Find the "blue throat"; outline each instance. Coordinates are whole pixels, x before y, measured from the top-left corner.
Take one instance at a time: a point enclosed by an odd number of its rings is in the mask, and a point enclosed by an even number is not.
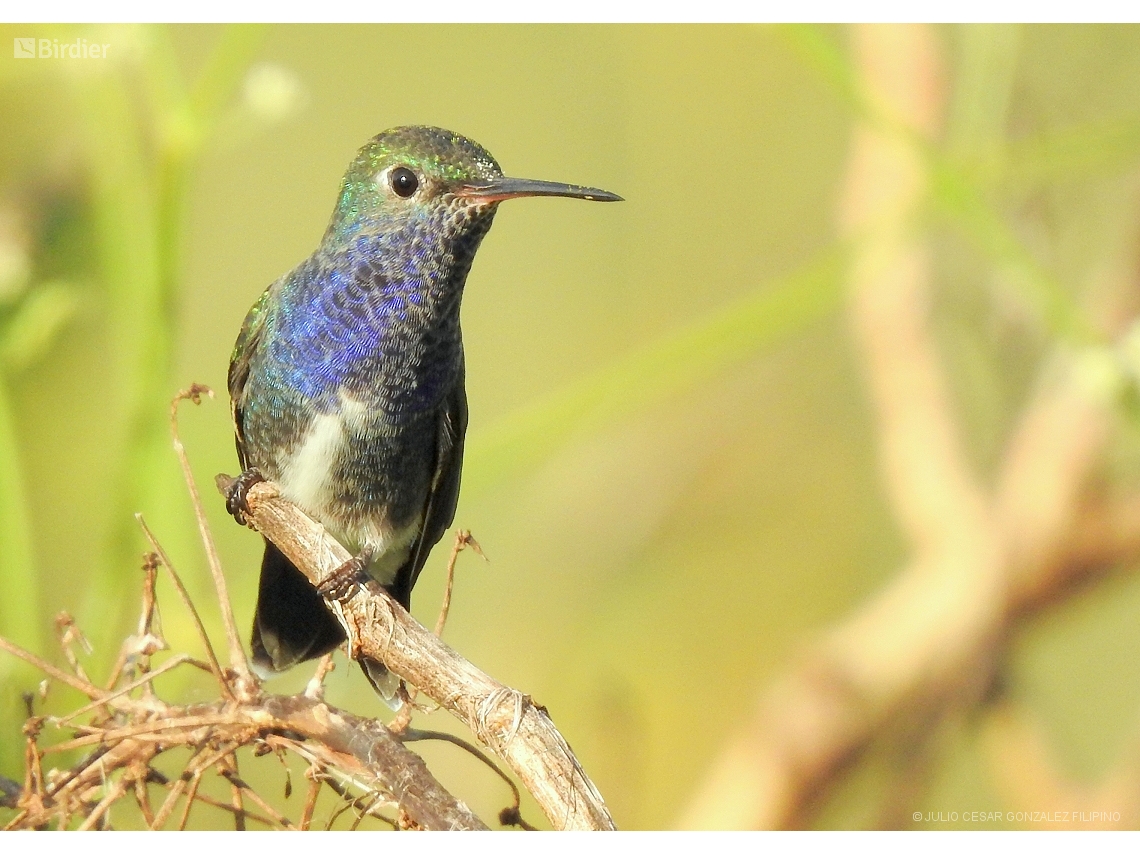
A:
[[[337,234],[287,277],[280,290],[280,301],[270,321],[276,330],[266,338],[273,385],[301,396],[325,413],[338,408],[340,391],[396,417],[414,415],[437,407],[462,374],[463,359],[459,315],[463,286],[478,244],[490,225],[489,216],[451,241],[442,241],[431,232],[441,224],[416,220],[400,231],[359,228]]]

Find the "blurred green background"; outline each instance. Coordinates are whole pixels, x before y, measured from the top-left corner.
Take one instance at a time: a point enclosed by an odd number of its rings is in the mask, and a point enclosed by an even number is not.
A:
[[[458,525],[471,529],[491,561],[462,555],[446,639],[477,666],[546,704],[623,828],[670,828],[728,736],[748,718],[761,691],[821,630],[855,609],[897,571],[906,554],[880,486],[873,417],[848,327],[836,211],[858,109],[851,97],[848,29],[750,26],[456,26],[82,27],[0,26],[0,634],[57,662],[52,616],[67,609],[95,645],[86,667],[102,676],[137,618],[143,540],[131,514],[144,512],[219,640],[221,623],[165,423],[172,394],[196,380],[216,389],[218,399],[182,410],[182,434],[208,506],[243,633],[252,617],[261,539],[232,523],[212,488],[213,474],[237,470],[224,383],[231,347],[245,313],[263,289],[316,248],[346,165],[369,136],[397,124],[439,124],[483,143],[510,175],[592,184],[625,196],[620,206],[536,200],[504,204],[469,278],[463,310],[471,420]],[[948,109],[939,147],[1005,230],[993,241],[968,213],[932,220],[938,292],[933,314],[972,461],[986,482],[1053,335],[1026,292],[995,273],[1027,258],[1095,316],[1098,281],[1140,260],[1140,29],[1133,27],[939,27]],[[1123,574],[1036,620],[1015,638],[1005,675],[1008,691],[1040,719],[1068,775],[1094,783],[1135,743],[1140,694],[1140,579]],[[967,717],[938,739],[930,787],[912,798],[916,809],[1004,810],[979,745],[979,723]],[[507,803],[501,784],[452,747],[424,748],[442,781],[486,817]],[[0,774],[22,779],[22,691],[36,683],[34,672],[0,660]],[[25,36],[110,44],[107,60],[15,60],[5,45]],[[879,814],[866,786],[840,788],[818,817],[823,827],[870,827]],[[330,679],[330,700],[363,714],[382,713],[365,680],[342,662]],[[446,539],[416,587],[414,614],[431,626],[441,598]],[[192,626],[164,580],[159,584],[164,632],[176,649],[199,650]],[[173,674],[162,684],[173,701],[211,697],[208,678]],[[295,692],[310,673],[302,667],[269,688]],[[1118,439],[1120,467],[1136,459],[1136,437]],[[60,711],[73,697],[53,687],[46,709]],[[450,727],[441,712],[427,726]]]

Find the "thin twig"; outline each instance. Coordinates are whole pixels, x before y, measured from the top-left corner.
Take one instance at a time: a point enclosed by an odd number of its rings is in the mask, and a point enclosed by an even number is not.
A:
[[[299,824],[300,830],[309,830],[319,794],[323,784],[323,774],[319,765],[311,764],[306,772],[310,782]]]
[[[157,601],[156,591],[158,572],[157,566],[151,557],[155,554],[150,552],[144,566],[144,578],[142,604],[137,636],[143,647],[143,651],[139,659],[139,668],[145,673],[151,670],[150,641],[157,647],[166,648],[165,641],[153,633]],[[148,700],[154,699],[154,684],[146,680],[143,684],[143,695]],[[131,639],[127,639],[124,648],[130,643]]]
[[[361,797],[353,797],[346,791],[341,791],[343,802],[330,816],[326,822],[324,830],[331,831],[334,824],[337,819],[356,804]]]
[[[365,817],[369,815],[380,800],[379,794],[372,794],[367,803],[359,812],[348,830],[355,832]],[[362,795],[361,799],[366,798]],[[359,803],[360,799],[356,801]]]
[[[231,782],[231,800],[234,811],[234,817],[235,831],[246,831],[244,804],[241,788]],[[223,761],[225,767],[231,770],[235,775],[239,774],[237,753],[231,755]]]
[[[299,696],[287,698],[269,696],[262,702],[262,710],[272,716],[277,729],[264,737],[271,747],[283,746],[312,764],[316,763],[366,791],[381,791],[390,795],[392,801],[402,804],[427,828],[484,830],[487,826],[434,779],[422,758],[410,751],[379,721],[362,719]],[[289,731],[289,737],[282,735],[282,731]]]
[[[157,570],[160,559],[155,552],[144,553],[142,568],[144,575],[142,602],[138,630],[134,638],[130,637],[121,645],[116,661],[104,685],[108,691],[114,688],[130,660],[137,655],[137,639],[158,638],[152,632],[154,615],[157,607],[157,602],[155,590],[157,579]],[[165,641],[161,642],[165,650]]]
[[[159,734],[161,739],[168,740],[179,732],[184,732],[214,725],[228,725],[235,721],[232,713],[220,712],[169,720],[139,722],[123,727],[108,729],[80,726],[76,728],[88,731],[85,735],[43,749],[44,753],[57,753],[88,745],[117,741],[127,738],[144,738],[149,735]]]
[[[90,683],[73,676],[50,664],[0,635],[0,648],[36,667],[54,679],[71,687],[93,699],[100,699],[103,694],[102,690]]]
[[[231,668],[237,673],[240,692],[256,694],[258,682],[251,671],[241,642],[216,547],[186,453],[178,432],[178,408],[181,400],[189,400],[198,406],[204,393],[212,399],[214,393],[206,386],[196,383],[175,395],[170,408],[170,422],[174,448],[179,461],[190,496],[220,605],[229,648]]]
[[[162,564],[166,569],[184,605],[190,613],[205,649],[210,666],[221,689],[230,700],[236,700],[233,691],[225,677],[201,618],[177,572],[165,551],[144,520],[142,514],[136,514],[136,519],[149,543]]]
[[[126,793],[127,785],[123,778],[113,783],[111,789],[92,811],[78,828],[79,831],[89,830],[103,818],[113,803]]]
[[[538,830],[521,817],[521,794],[515,782],[481,751],[473,745],[458,736],[443,731],[411,729],[405,729],[400,736],[404,742],[427,740],[444,741],[456,746],[473,756],[490,769],[507,784],[512,794],[513,802],[511,806],[500,811],[499,817],[502,824],[518,826],[526,830]]]
[[[161,829],[169,817],[188,782],[188,777],[185,771],[183,775],[169,784],[169,791],[167,795],[150,825],[150,830],[156,830]],[[190,760],[187,767],[205,750],[205,746],[196,746],[192,751]]]
[[[316,700],[321,700],[324,695],[324,682],[328,674],[334,670],[333,652],[329,652],[319,659],[313,676],[306,686],[304,693],[306,697]]]
[[[235,822],[240,818],[243,828],[245,820],[251,820],[270,827],[276,825],[272,819],[242,807],[239,808],[218,800],[199,792],[196,796],[197,800],[205,804],[235,815]]]
[[[109,691],[113,688],[120,678],[129,658],[129,654],[124,644],[120,649],[108,679],[104,682],[105,690]]]
[[[285,828],[294,828],[293,824],[289,819],[272,808],[262,797],[237,775],[227,770],[221,770],[221,775],[245,792],[248,796],[252,800],[268,814],[280,825]]]
[[[487,560],[481,548],[468,530],[459,529],[456,533],[447,564],[445,590],[434,631],[436,637],[441,638],[448,618],[452,597],[458,555],[469,544],[477,554]],[[394,734],[402,734],[407,731],[413,715],[417,708],[415,704],[416,692],[414,688],[410,690],[402,680],[397,688],[397,693],[402,703],[388,726]]]
[[[148,671],[140,678],[110,693],[98,700],[56,719],[56,724],[62,724],[106,704],[111,700],[123,696],[140,687],[150,685],[154,679],[178,666],[193,661],[188,654],[179,654],[152,671]]]
[[[78,627],[70,614],[64,611],[58,614],[55,621],[58,638],[65,657],[76,676],[85,681],[93,684],[71,646],[78,643],[88,655],[91,651],[90,643]]]
[[[349,803],[350,806],[358,801],[361,797],[353,797],[349,791],[332,777],[326,777],[324,783],[342,800]],[[380,813],[375,812],[378,808],[373,807],[371,815],[375,818],[396,829],[397,825],[396,821]],[[343,813],[343,807],[338,814]],[[328,830],[328,824],[326,823],[326,830]]]
[[[134,789],[136,801],[142,814],[144,821],[148,827],[153,826],[154,820],[154,815],[150,799],[147,783],[146,774],[135,777],[134,784]]]
[[[448,618],[452,598],[456,564],[459,553],[466,547],[470,545],[474,551],[486,560],[486,557],[469,530],[459,529],[456,533],[447,565],[446,582],[443,599],[434,630],[436,636],[441,637]]]
[[[186,791],[186,796],[184,801],[183,810],[176,830],[181,831],[185,830],[191,810],[193,806],[202,777],[203,773],[203,769],[198,769],[193,774]]]
[[[195,751],[179,779],[174,784],[151,828],[155,830],[165,824],[178,798],[189,787],[187,798],[188,803],[193,801],[193,795],[197,790],[197,782],[203,772],[237,750],[239,744],[229,744],[214,750],[205,750],[199,749]],[[188,805],[183,812],[183,821],[188,815]]]

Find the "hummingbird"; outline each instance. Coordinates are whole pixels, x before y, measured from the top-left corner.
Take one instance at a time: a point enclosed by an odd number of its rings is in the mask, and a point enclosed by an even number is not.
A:
[[[267,288],[246,316],[234,348],[227,377],[241,474],[226,503],[241,523],[247,487],[261,479],[276,481],[282,495],[315,519],[355,557],[343,569],[373,577],[405,610],[428,554],[452,523],[457,505],[468,416],[460,311],[464,285],[475,256],[501,202],[522,197],[557,196],[597,201],[621,201],[614,193],[578,185],[505,177],[495,159],[479,143],[435,126],[403,126],[384,131],[363,145],[346,171],[331,219],[316,252]],[[346,639],[324,597],[276,547],[266,539],[251,641],[254,667],[263,678],[327,653]],[[377,692],[391,704],[396,687],[382,663],[364,659],[361,667]]]

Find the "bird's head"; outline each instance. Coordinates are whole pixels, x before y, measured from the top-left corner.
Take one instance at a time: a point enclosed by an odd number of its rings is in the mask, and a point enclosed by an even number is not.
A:
[[[348,236],[362,229],[386,231],[427,230],[456,236],[472,231],[484,233],[500,201],[531,196],[560,196],[597,201],[618,201],[622,198],[604,190],[554,182],[505,177],[497,162],[481,145],[452,131],[426,126],[402,126],[382,132],[363,146],[345,174],[339,199],[326,239]]]

